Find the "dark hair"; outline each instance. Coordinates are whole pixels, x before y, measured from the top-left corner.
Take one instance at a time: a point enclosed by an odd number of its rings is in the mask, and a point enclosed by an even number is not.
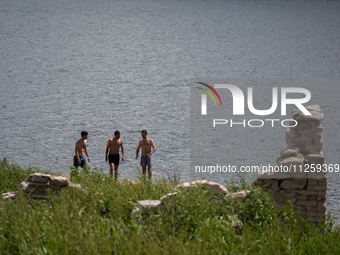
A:
[[[88,132],[86,131],[82,131],[81,134],[82,137],[86,136],[87,134],[88,136]]]
[[[118,131],[115,131],[114,135],[120,134],[121,133],[117,130]]]
[[[146,130],[142,130],[141,133],[143,133],[147,134],[147,131]]]

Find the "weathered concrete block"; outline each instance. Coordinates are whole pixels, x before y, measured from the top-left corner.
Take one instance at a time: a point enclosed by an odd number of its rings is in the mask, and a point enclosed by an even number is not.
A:
[[[159,211],[163,211],[165,210],[165,206],[162,204],[161,200],[141,200],[143,201],[138,201],[137,205],[140,210],[142,214],[148,214]]]
[[[67,186],[69,181],[66,177],[60,176],[51,176],[50,178],[50,182],[49,182],[51,186]]]
[[[50,175],[41,173],[34,173],[32,179],[33,182],[47,183],[50,179]]]
[[[8,193],[4,193],[3,192],[2,197],[4,201],[10,200],[14,200],[16,196],[16,194],[19,192],[6,192]]]

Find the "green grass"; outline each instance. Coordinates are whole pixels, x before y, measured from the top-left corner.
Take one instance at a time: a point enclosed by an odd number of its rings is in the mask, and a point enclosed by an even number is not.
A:
[[[133,185],[126,181],[120,183],[114,181],[101,171],[91,169],[86,173],[74,173],[73,182],[81,184],[84,190],[72,189],[64,190],[58,198],[52,194],[50,201],[33,201],[20,192],[15,201],[0,201],[0,254],[340,254],[339,230],[331,222],[321,223],[318,227],[312,226],[297,216],[290,205],[282,209],[277,209],[273,201],[258,189],[252,189],[252,197],[244,203],[235,203],[225,200],[219,204],[210,201],[211,195],[208,191],[204,191],[199,187],[194,188],[190,193],[179,190],[177,205],[168,204],[165,212],[153,215],[147,218],[138,217],[134,220],[130,219],[131,210],[135,207],[138,200],[151,199],[158,199],[166,193],[176,191],[175,185],[163,179],[152,180],[154,182],[140,180],[139,185]],[[17,191],[20,183],[25,180],[28,174],[38,170],[33,168],[24,169],[17,165],[9,163],[5,160],[0,161],[0,186],[1,192]],[[243,230],[234,230],[228,221],[219,221],[220,215],[225,219],[235,214],[244,222]],[[250,188],[250,184],[240,179],[233,181],[227,185],[230,190],[237,191],[244,187]]]

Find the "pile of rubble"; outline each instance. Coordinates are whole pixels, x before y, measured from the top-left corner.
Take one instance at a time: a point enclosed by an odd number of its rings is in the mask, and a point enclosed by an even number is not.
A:
[[[245,190],[235,193],[229,194],[227,188],[222,185],[218,183],[213,182],[209,182],[205,180],[199,180],[201,181],[186,182],[177,186],[178,189],[184,189],[188,191],[196,185],[201,185],[202,189],[208,189],[213,193],[212,201],[218,202],[222,201],[224,196],[235,201],[240,201],[244,202],[249,196],[250,190]],[[131,218],[136,218],[138,214],[145,215],[149,215],[156,212],[161,212],[166,210],[166,205],[172,203],[176,203],[176,196],[178,195],[178,191],[173,193],[169,193],[163,196],[158,200],[146,200],[138,201],[137,206],[133,209],[131,214]],[[228,222],[231,220],[234,229],[240,229],[243,227],[243,223],[235,215],[231,215],[228,220],[221,218],[218,220]]]
[[[70,182],[69,177],[65,176],[56,176],[48,174],[39,173],[35,173],[28,176],[25,181],[21,183],[19,188],[26,193],[31,194],[33,199],[47,199],[48,195],[48,191],[51,191],[57,193],[66,188],[73,187],[77,188],[81,188],[81,184],[74,184]],[[14,200],[16,195],[18,191],[14,192],[10,192],[2,194],[3,199],[6,200],[10,199]]]

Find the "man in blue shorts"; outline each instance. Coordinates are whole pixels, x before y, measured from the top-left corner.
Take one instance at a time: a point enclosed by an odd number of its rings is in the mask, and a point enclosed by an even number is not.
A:
[[[144,177],[146,174],[146,166],[148,166],[148,176],[150,180],[152,176],[152,169],[153,161],[152,154],[156,151],[156,147],[152,139],[148,138],[147,135],[147,131],[142,129],[141,134],[142,138],[139,142],[136,152],[136,160],[138,159],[139,155],[139,150],[142,146],[142,154],[140,163],[140,167],[141,165]]]

